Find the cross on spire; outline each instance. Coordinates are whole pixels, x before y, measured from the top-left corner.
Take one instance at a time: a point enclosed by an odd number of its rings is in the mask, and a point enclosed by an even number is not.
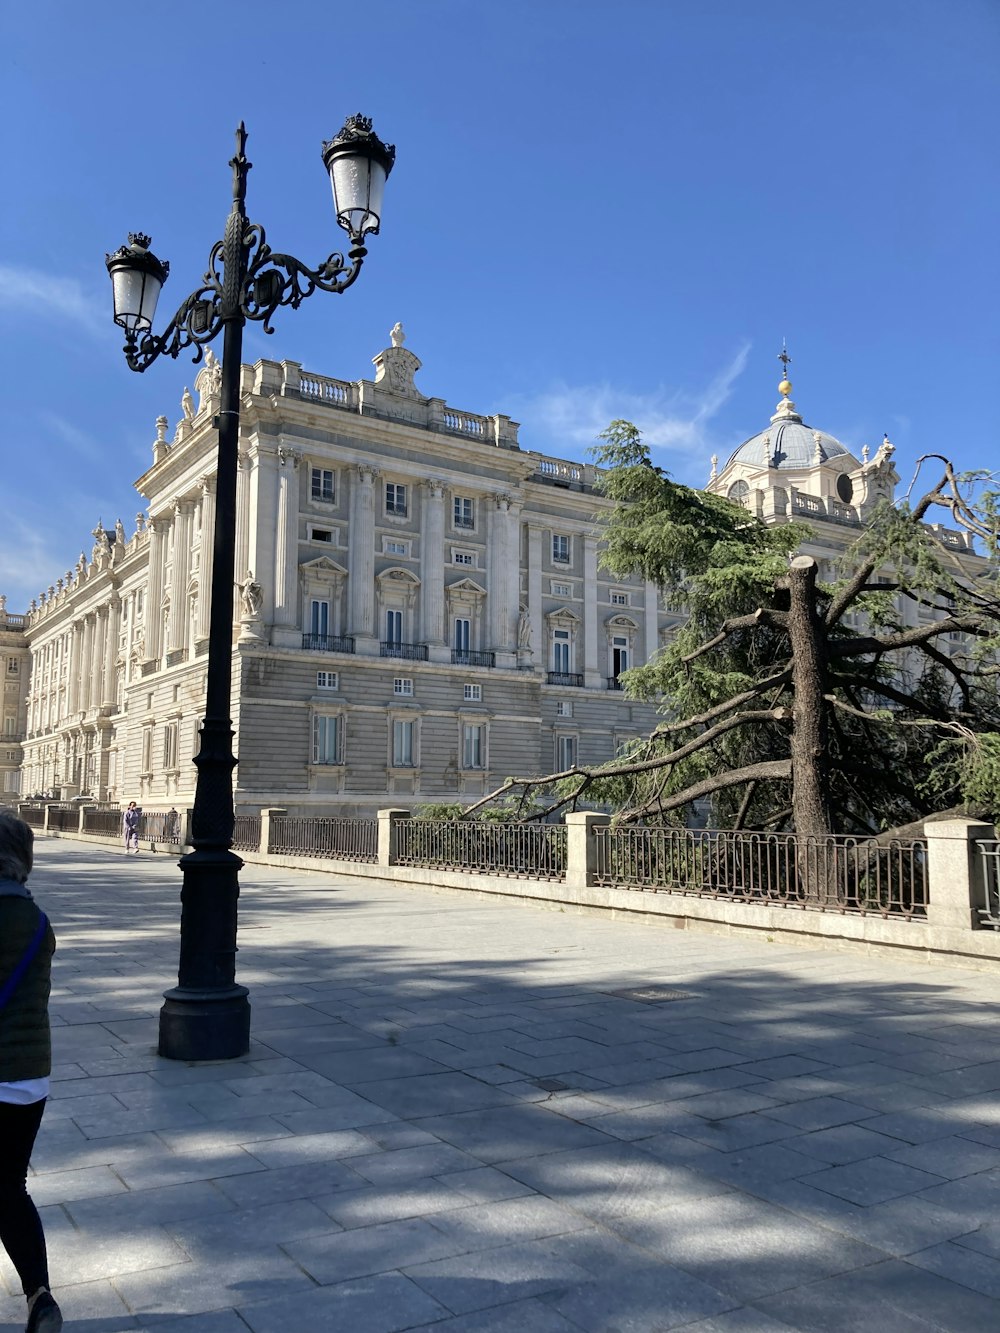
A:
[[[778,355],[778,359],[783,362],[783,370],[784,376],[787,380],[787,368],[792,359],[787,352],[787,346],[783,340],[782,352]]]

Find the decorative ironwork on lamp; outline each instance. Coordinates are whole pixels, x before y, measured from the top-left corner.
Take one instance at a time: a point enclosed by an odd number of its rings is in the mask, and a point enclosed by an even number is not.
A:
[[[176,358],[185,347],[194,347],[194,362],[202,360],[204,346],[224,331],[218,426],[218,454],[205,717],[201,729],[191,835],[193,851],[180,859],[182,873],[179,984],[165,993],[159,1027],[159,1054],[184,1061],[237,1058],[249,1048],[250,1010],[247,988],[235,981],[239,857],[232,852],[234,821],[232,774],[235,764],[231,718],[232,632],[242,336],[247,319],[260,322],[269,334],[274,314],[281,305],[296,308],[317,289],[339,294],[354,284],[366,255],[365,236],[379,232],[384,186],[395,159],[395,149],[375,136],[369,118],[350,116],[337,136],[323,144],[323,159],[331,178],[337,221],[352,242],[346,256],[336,251],[314,268],[269,247],[263,227],[246,219],[246,179],[251,166],[245,154],[247,131],[242,121],[236,130],[231,209],[222,238],[214,244],[201,285],[181,303],[162,335],[151,332],[157,299],[170,267],[151,253],[149,236],[132,232],[128,244],[105,258],[113,289],[115,322],[125,330],[124,356],[131,370],[143,372],[162,354]]]

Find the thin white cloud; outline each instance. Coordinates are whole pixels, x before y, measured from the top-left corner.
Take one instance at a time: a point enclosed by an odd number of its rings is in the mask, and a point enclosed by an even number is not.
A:
[[[558,385],[534,398],[526,399],[517,404],[527,448],[533,435],[546,437],[552,449],[577,452],[592,445],[613,418],[624,418],[636,424],[649,446],[704,458],[721,443],[712,435],[711,424],[731,394],[735,383],[746,367],[751,345],[746,341],[699,393],[661,386],[645,395],[621,390],[607,384],[584,386]]]
[[[0,547],[0,592],[6,593],[8,610],[20,614],[27,610],[30,600],[38,595],[42,588],[55,580],[56,574],[64,572],[66,565],[65,553],[57,548],[53,539],[55,534],[42,530],[34,523],[24,521],[10,512],[6,518],[4,539]]]
[[[46,431],[59,439],[80,457],[90,462],[98,462],[106,459],[106,450],[94,437],[71,422],[55,413],[44,411],[39,414],[39,420]]]
[[[82,285],[73,278],[55,276],[23,266],[0,265],[0,309],[11,311],[23,316],[39,316],[72,324],[94,336],[104,333],[109,318],[108,311],[102,306],[100,311],[96,310],[94,299],[86,293]]]

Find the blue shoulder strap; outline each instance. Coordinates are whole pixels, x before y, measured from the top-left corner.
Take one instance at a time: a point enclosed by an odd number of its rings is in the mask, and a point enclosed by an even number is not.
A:
[[[16,990],[39,950],[46,933],[49,924],[48,919],[44,912],[40,912],[40,920],[35,933],[25,951],[11,975],[0,989],[0,1012],[4,1009]]]

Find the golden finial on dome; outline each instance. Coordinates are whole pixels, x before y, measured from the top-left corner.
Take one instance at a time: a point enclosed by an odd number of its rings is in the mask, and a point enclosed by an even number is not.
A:
[[[783,343],[782,352],[778,355],[778,359],[782,361],[784,374],[782,379],[778,386],[779,393],[788,398],[792,391],[792,384],[788,378],[787,373],[787,367],[792,358],[788,355],[787,346],[783,338]]]

